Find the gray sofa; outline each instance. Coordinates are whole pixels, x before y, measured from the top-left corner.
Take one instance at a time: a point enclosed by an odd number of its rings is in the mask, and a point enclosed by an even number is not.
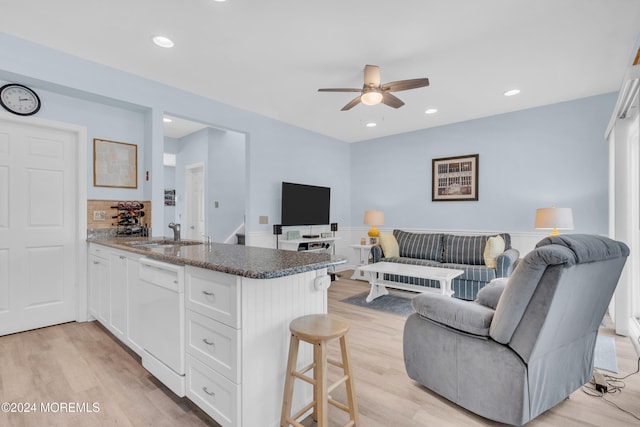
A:
[[[408,376],[453,402],[481,416],[504,423],[522,425],[562,401],[591,378],[597,331],[614,291],[629,252],[626,244],[603,237],[591,235],[565,235],[545,238],[520,261],[510,279],[498,279],[481,290],[476,302],[462,301],[431,293],[418,295],[413,300],[414,313],[406,320],[403,337],[404,361]]]
[[[452,280],[453,297],[468,300],[474,300],[479,290],[492,280],[496,278],[507,277],[511,274],[519,256],[519,252],[511,247],[510,235],[505,233],[499,234],[505,242],[505,251],[498,256],[496,268],[490,268],[485,265],[483,254],[489,235],[466,236],[441,233],[414,233],[401,230],[393,230],[393,234],[396,238],[399,248],[399,257],[385,257],[383,250],[379,245],[371,248],[372,257],[374,262],[383,261],[417,265],[432,266],[464,270],[464,274]],[[438,281],[395,275],[385,275],[383,279],[409,284],[428,287],[439,288]]]

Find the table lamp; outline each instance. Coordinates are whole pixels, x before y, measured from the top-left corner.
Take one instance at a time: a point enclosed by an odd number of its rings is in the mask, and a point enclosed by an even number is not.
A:
[[[557,208],[553,206],[550,208],[540,208],[536,210],[535,225],[535,229],[549,229],[553,231],[548,235],[557,235],[559,234],[558,230],[570,230],[574,228],[572,213],[572,208]]]
[[[371,229],[367,232],[370,237],[379,237],[380,233],[376,226],[384,224],[384,214],[382,211],[374,210],[365,211],[364,218],[364,224],[371,225]]]

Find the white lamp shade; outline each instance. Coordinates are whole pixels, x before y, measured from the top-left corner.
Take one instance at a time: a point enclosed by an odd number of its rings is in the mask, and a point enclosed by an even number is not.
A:
[[[384,212],[376,210],[368,210],[370,211],[365,211],[364,218],[364,224],[371,225],[383,225],[384,223]]]
[[[574,228],[572,212],[572,208],[560,208],[552,207],[550,208],[540,208],[536,210],[535,225],[535,229],[559,229],[570,230]]]

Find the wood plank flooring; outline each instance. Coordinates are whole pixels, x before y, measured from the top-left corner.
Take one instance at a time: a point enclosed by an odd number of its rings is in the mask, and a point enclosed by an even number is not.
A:
[[[0,413],[0,426],[40,427],[45,426],[214,426],[218,425],[187,400],[178,398],[150,375],[141,365],[138,357],[125,348],[96,322],[71,323],[0,337],[0,402],[37,403],[37,413]],[[368,290],[366,282],[348,280],[351,272],[343,272],[329,290],[329,311],[345,318],[350,322],[349,342],[361,423],[362,427],[481,426],[499,425],[464,410],[422,387],[407,377],[402,357],[402,329],[406,318],[340,302],[344,298]],[[620,411],[601,399],[590,397],[578,389],[570,398],[532,421],[529,426],[617,426],[640,425],[639,421]],[[625,409],[640,414],[640,373],[625,380],[626,386],[622,393],[606,397]],[[620,376],[633,372],[637,369],[637,356],[627,337],[615,336]],[[50,409],[67,402],[91,405],[96,402],[100,411],[67,413],[42,413],[40,404],[52,404]],[[347,420],[346,414],[330,405],[331,426],[342,426]],[[344,403],[344,387],[339,387],[331,395]],[[333,357],[338,357],[338,346],[336,341],[329,346]],[[602,327],[601,333],[614,336],[611,327]],[[306,427],[315,425],[310,417],[303,422]],[[331,379],[338,378],[338,372],[331,368]]]

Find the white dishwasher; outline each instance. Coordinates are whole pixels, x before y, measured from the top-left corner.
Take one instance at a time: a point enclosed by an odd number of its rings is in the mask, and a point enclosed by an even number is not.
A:
[[[141,257],[139,270],[140,276],[140,292],[139,296],[141,319],[141,341],[144,351],[142,357],[142,365],[158,379],[176,394],[181,397],[185,396],[185,313],[184,290],[184,266],[177,265]]]

